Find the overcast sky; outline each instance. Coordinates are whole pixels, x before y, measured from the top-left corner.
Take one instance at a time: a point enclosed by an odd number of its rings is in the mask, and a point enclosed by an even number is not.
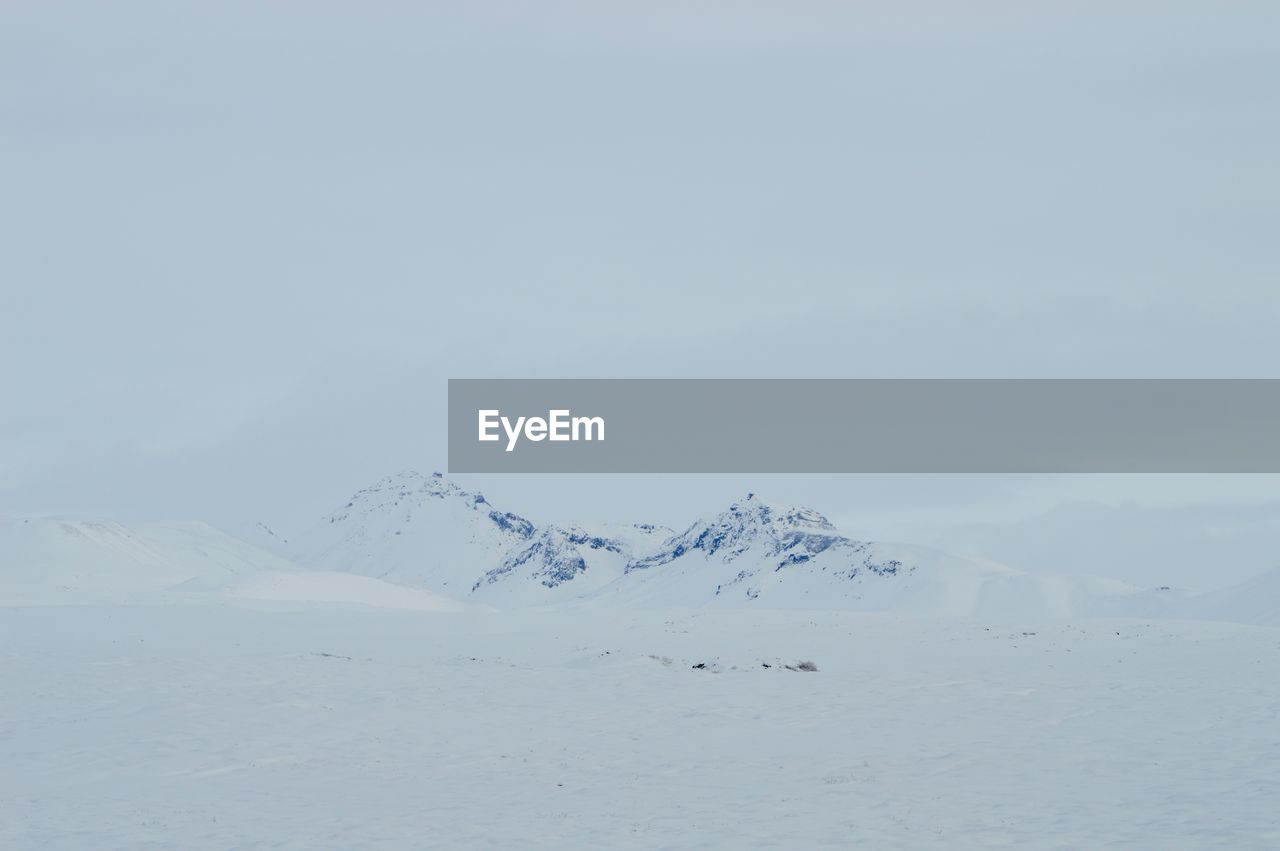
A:
[[[259,517],[296,530],[375,478],[404,468],[444,469],[444,382],[449,376],[950,377],[1277,377],[1280,249],[1280,8],[1270,2],[925,2],[649,3],[18,3],[0,10],[0,513],[71,512],[236,524]],[[849,525],[887,534],[1029,516],[1068,501],[1167,507],[1280,506],[1276,478],[640,477],[464,477],[515,510],[549,520],[645,518],[676,524],[751,488],[816,506]]]

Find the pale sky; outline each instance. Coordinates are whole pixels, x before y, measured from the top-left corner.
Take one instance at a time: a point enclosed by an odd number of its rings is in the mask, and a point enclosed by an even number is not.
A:
[[[0,513],[60,512],[301,527],[368,482],[400,469],[444,469],[444,381],[449,377],[697,376],[702,377],[1279,377],[1280,245],[1280,7],[1268,2],[1014,3],[881,2],[687,3],[18,3],[0,9]],[[1020,521],[1065,503],[1137,504],[1184,528],[1190,506],[1215,519],[1241,505],[1280,508],[1280,482],[1273,478],[768,477],[564,477],[459,477],[537,520],[693,518],[750,489],[820,508],[859,534],[922,534],[974,523]],[[1270,567],[1253,526],[1239,560]]]

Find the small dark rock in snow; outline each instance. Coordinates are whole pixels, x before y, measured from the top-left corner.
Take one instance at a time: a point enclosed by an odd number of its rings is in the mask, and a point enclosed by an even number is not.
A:
[[[792,665],[785,666],[787,670],[807,672],[817,672],[818,670],[816,664],[811,661],[802,661]]]

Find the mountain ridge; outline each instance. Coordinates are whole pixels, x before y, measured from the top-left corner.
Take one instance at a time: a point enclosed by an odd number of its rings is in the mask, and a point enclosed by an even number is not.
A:
[[[497,509],[480,492],[464,490],[437,472],[428,477],[411,471],[385,478],[358,493],[320,524],[338,528],[363,523],[336,536],[321,532],[302,535],[297,560],[319,568],[357,572],[464,599],[515,607],[570,602],[586,605],[825,607],[864,610],[900,609],[927,614],[967,616],[1007,613],[1070,617],[1113,608],[1116,600],[1142,591],[1130,586],[1075,578],[1032,575],[990,562],[963,558],[920,547],[863,540],[845,534],[815,509],[771,503],[751,492],[719,513],[699,519],[678,532],[644,523],[604,530],[579,525],[535,524],[518,514]],[[415,512],[438,512],[448,519],[415,526],[439,530],[443,538],[414,534],[411,547],[404,543]],[[311,540],[331,541],[334,548],[309,558],[305,549]]]
[[[211,592],[250,599],[340,602],[444,611],[454,603],[474,610],[564,605],[592,607],[840,609],[973,618],[1181,617],[1263,624],[1280,624],[1275,595],[1280,570],[1224,591],[1196,594],[1173,588],[1147,588],[1085,575],[1030,573],[983,559],[960,557],[921,546],[865,540],[846,534],[815,509],[771,503],[752,493],[678,530],[651,524],[537,524],[436,473],[425,475],[411,470],[385,477],[359,490],[307,530],[286,540],[264,524],[245,527],[263,543],[250,542],[200,523],[132,525],[82,518],[0,517],[0,603],[175,592],[190,594]]]

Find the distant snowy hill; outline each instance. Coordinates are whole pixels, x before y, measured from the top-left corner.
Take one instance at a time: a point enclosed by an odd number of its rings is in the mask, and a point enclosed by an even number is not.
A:
[[[1196,619],[1213,620],[1269,626],[1280,626],[1280,569],[1275,569],[1232,587],[1184,600],[1178,611],[1182,615]]]
[[[214,601],[221,598],[357,605],[439,612],[474,610],[476,606],[460,603],[423,589],[407,587],[367,577],[301,568],[288,560],[201,523],[149,524],[126,525],[116,522],[76,518],[33,517],[0,519],[0,605],[112,602]]]
[[[116,522],[74,518],[31,517],[0,520],[0,599],[55,600],[68,594],[107,594],[165,589],[193,579],[230,582],[266,570],[297,569],[285,560],[202,523],[124,525]]]
[[[535,526],[523,517],[494,508],[481,494],[464,490],[437,473],[429,476],[409,471],[386,478],[356,493],[347,503],[295,538],[283,551],[300,564],[322,569],[360,574],[441,593],[456,599],[469,594],[479,577],[535,538]]]

